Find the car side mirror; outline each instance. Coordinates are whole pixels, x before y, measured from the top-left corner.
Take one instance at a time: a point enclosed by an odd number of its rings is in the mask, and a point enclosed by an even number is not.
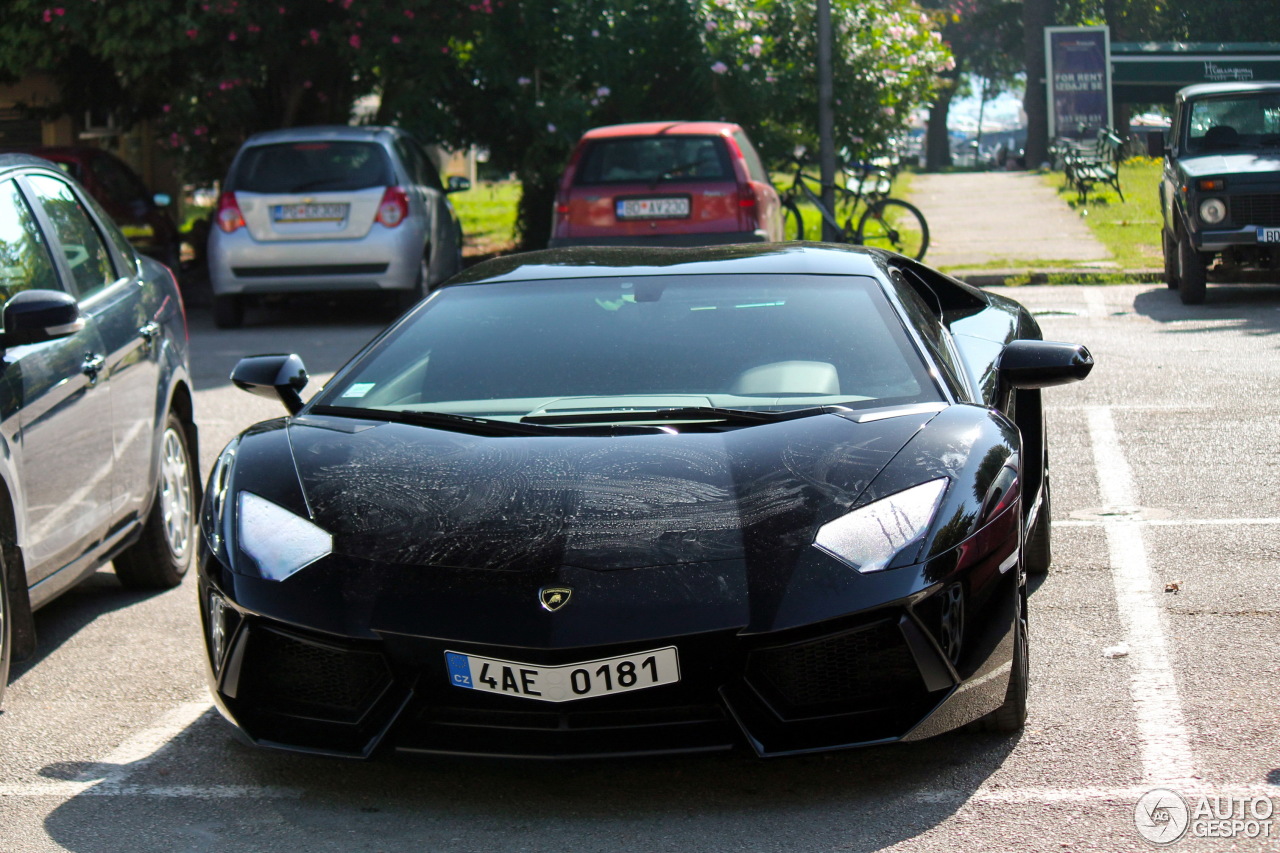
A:
[[[242,390],[271,399],[279,399],[291,414],[295,414],[302,408],[303,402],[300,393],[309,380],[302,360],[298,355],[290,353],[251,356],[241,359],[232,371],[230,378],[234,385]]]
[[[472,186],[471,182],[468,178],[460,176],[450,176],[447,180],[447,185],[446,192],[451,193],[469,190]]]
[[[5,348],[48,341],[71,336],[85,328],[85,319],[75,298],[66,292],[40,289],[34,289],[17,293],[5,303],[2,310],[3,332],[2,343]]]
[[[1094,365],[1094,360],[1087,348],[1082,345],[1069,343],[1025,339],[1012,341],[1004,347],[997,359],[996,366],[1001,383],[1007,388],[1027,390],[1045,388],[1082,380],[1088,376]]]

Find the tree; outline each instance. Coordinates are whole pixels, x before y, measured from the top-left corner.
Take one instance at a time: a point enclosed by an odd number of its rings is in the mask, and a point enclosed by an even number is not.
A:
[[[545,247],[557,182],[575,140],[593,126],[645,119],[691,119],[707,117],[713,110],[710,82],[698,37],[695,7],[685,0],[522,0],[486,4],[484,13],[470,16],[468,32],[453,45],[456,65],[447,77],[433,81],[414,74],[413,88],[435,91],[452,123],[451,139],[458,144],[478,144],[488,149],[492,166],[515,172],[523,187],[517,222],[525,248]]]
[[[1020,7],[1014,0],[930,0],[929,7],[935,9],[941,22],[941,35],[954,57],[954,66],[944,72],[930,108],[926,145],[926,167],[932,171],[951,164],[948,116],[953,97],[964,93],[968,77],[975,76],[984,79],[984,95],[989,82],[1002,87],[1011,84],[1022,64],[1016,56],[1022,36],[1019,17]]]
[[[766,156],[778,160],[798,144],[817,150],[816,24],[813,0],[702,0],[704,42],[711,60],[716,97],[722,113],[745,125],[760,144]],[[836,147],[872,152],[905,132],[911,113],[931,95],[940,73],[951,67],[951,55],[933,27],[933,20],[908,0],[832,0]]]
[[[77,0],[64,7],[47,5],[46,0],[8,0],[0,27],[0,73],[12,80],[34,70],[50,70],[61,87],[62,101],[45,107],[45,112],[78,114],[90,108],[112,111],[127,126],[142,118],[154,118],[164,130],[163,143],[174,150],[190,180],[220,179],[237,146],[254,131],[314,123],[348,123],[355,98],[382,88],[393,89],[407,68],[424,77],[441,64],[451,35],[470,12],[460,0],[398,0],[393,4],[353,0],[277,0],[263,3],[246,0],[131,0],[127,3]]]

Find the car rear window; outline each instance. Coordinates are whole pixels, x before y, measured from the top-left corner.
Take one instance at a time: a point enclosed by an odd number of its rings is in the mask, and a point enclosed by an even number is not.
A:
[[[381,146],[373,143],[342,141],[301,141],[296,142],[254,146],[242,152],[227,183],[227,190],[262,193],[284,193],[346,191],[389,185],[394,182],[389,158]]]
[[[635,183],[656,183],[662,181],[680,181],[733,180],[733,170],[721,139],[711,136],[649,136],[598,140],[588,143],[574,178],[575,185]]]

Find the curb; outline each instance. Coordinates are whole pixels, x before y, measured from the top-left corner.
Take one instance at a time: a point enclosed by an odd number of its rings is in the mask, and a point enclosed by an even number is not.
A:
[[[1085,284],[1102,285],[1119,284],[1164,283],[1164,273],[1162,269],[1116,271],[1095,269],[1062,268],[1058,269],[1018,269],[973,271],[957,270],[946,272],[950,276],[976,287],[1013,287],[1029,285]]]

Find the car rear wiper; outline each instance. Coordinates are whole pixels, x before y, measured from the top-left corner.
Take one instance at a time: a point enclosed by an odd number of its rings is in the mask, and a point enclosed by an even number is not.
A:
[[[311,408],[310,413],[316,415],[329,415],[360,419],[385,421],[438,428],[481,435],[536,435],[543,436],[561,432],[545,426],[440,412],[321,405]]]
[[[531,415],[522,418],[520,423],[546,425],[604,423],[636,421],[715,421],[739,425],[769,423],[827,413],[841,413],[849,411],[842,406],[822,406],[784,411],[756,411],[706,406],[684,407],[660,409],[631,409],[555,414]]]

